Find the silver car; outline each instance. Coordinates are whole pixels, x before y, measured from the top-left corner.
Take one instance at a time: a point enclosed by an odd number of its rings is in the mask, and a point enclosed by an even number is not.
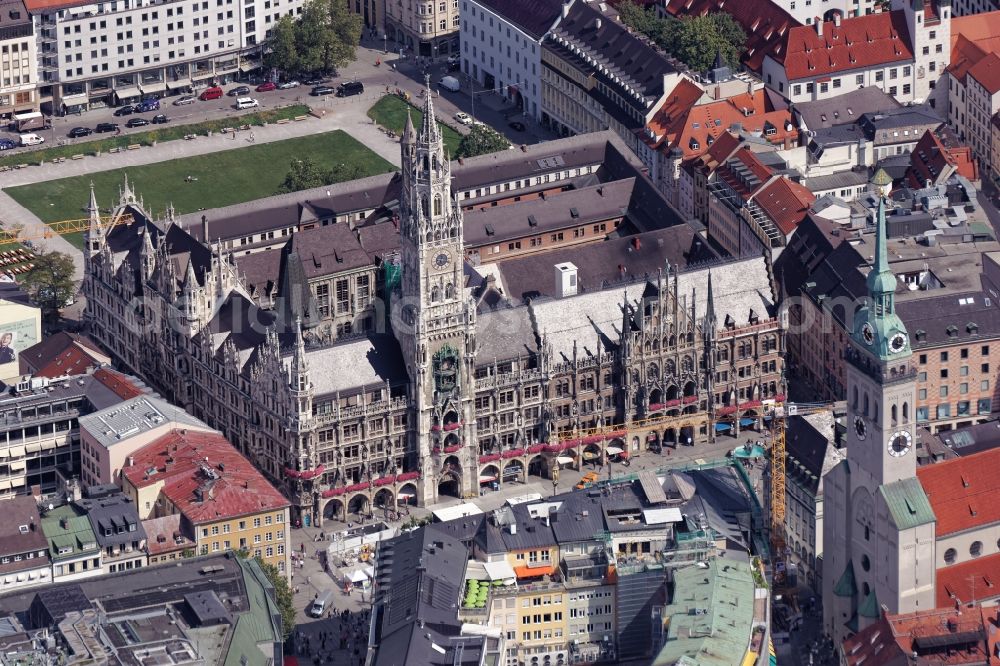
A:
[[[195,103],[196,99],[194,96],[188,95],[179,98],[173,102],[173,105],[178,106],[186,105]]]
[[[301,86],[300,81],[294,80],[291,81],[284,82],[277,85],[278,89],[289,89]]]

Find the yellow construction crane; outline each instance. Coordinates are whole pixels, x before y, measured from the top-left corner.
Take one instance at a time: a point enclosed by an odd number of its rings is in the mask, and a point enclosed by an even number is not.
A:
[[[833,408],[830,404],[811,403],[807,404],[781,403],[775,406],[772,416],[772,438],[770,450],[770,539],[772,547],[772,556],[775,562],[782,561],[785,553],[786,479],[786,421],[788,417],[809,415]]]
[[[0,229],[0,244],[17,243],[44,240],[59,235],[84,232],[88,230],[92,219],[88,217],[47,223],[46,228],[40,232],[27,232],[23,229],[12,230],[6,229]],[[123,224],[130,224],[133,220],[132,214],[125,214],[101,216],[100,220],[103,227],[107,229]]]

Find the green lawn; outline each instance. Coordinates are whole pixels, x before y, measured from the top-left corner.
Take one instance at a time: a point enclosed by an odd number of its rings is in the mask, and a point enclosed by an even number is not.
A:
[[[330,168],[337,164],[353,166],[352,179],[392,171],[395,167],[343,131],[338,131],[242,148],[121,170],[109,171],[10,188],[6,192],[46,223],[85,217],[91,181],[94,185],[99,205],[106,210],[117,201],[119,186],[126,171],[138,194],[142,194],[147,212],[160,215],[171,202],[179,214],[231,205],[273,195],[284,179],[291,161],[308,155],[319,167]],[[82,236],[71,234],[66,236],[73,244],[82,247]],[[186,182],[187,175],[198,179],[194,182]]]
[[[368,110],[367,115],[380,125],[401,134],[405,126],[407,112],[409,108],[415,127],[419,128],[423,118],[422,111],[394,95],[387,95],[382,98]],[[448,125],[438,122],[447,149],[450,155],[455,155],[462,136]]]
[[[223,128],[244,125],[253,125],[258,126],[308,114],[310,107],[300,104],[233,117],[192,124],[178,125],[166,124],[147,131],[119,136],[109,135],[105,138],[78,141],[67,145],[51,147],[19,154],[0,157],[0,166],[12,166],[20,164],[36,165],[43,161],[51,161],[57,158],[70,158],[76,154],[92,155],[99,151],[105,153],[114,148],[123,148],[133,144],[149,146],[156,142],[162,142],[182,139],[186,136],[192,134],[205,136],[209,131],[218,132]],[[169,116],[169,110],[165,109],[165,113]]]

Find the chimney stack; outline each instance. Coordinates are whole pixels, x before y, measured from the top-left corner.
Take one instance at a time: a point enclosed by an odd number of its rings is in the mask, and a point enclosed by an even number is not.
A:
[[[823,20],[819,17],[814,17],[815,27],[816,27],[817,35],[821,37],[823,36]]]
[[[839,12],[834,12],[833,17],[835,27],[840,27],[841,25],[841,16]]]
[[[203,239],[203,243],[208,244],[209,242],[209,230],[207,216],[203,214],[201,218]]]

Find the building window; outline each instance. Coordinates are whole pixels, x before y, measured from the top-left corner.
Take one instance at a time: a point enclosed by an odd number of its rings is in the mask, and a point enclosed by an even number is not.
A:
[[[948,548],[944,554],[944,560],[946,564],[952,564],[956,561],[957,555],[957,551],[953,548]]]
[[[970,547],[970,555],[973,557],[979,557],[982,553],[982,549],[983,545],[982,542],[977,540],[972,543]]]

